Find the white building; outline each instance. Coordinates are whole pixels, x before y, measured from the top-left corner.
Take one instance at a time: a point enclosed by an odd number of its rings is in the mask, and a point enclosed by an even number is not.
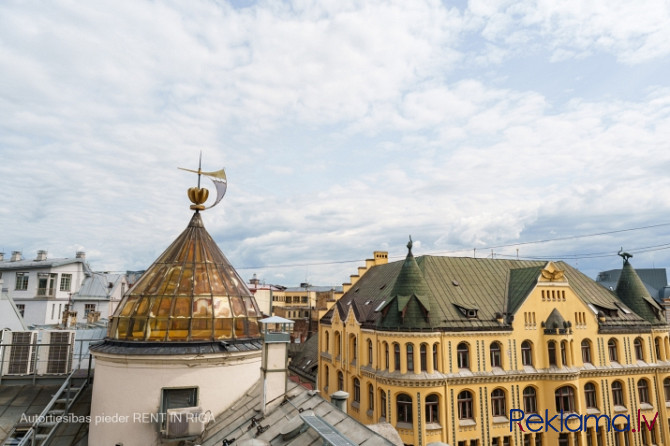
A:
[[[4,282],[3,289],[14,302],[22,315],[27,325],[44,324],[55,324],[59,323],[70,296],[78,292],[87,274],[91,274],[90,266],[85,262],[85,252],[77,252],[75,258],[63,258],[49,259],[45,250],[39,250],[35,258],[31,260],[23,259],[21,251],[14,251],[9,259],[5,259],[4,254],[0,254],[0,278]]]
[[[129,288],[126,274],[112,274],[104,272],[91,272],[85,274],[85,278],[79,290],[72,297],[73,309],[77,314],[78,321],[87,321],[94,322],[99,319],[108,319],[113,313],[120,301],[122,297]]]

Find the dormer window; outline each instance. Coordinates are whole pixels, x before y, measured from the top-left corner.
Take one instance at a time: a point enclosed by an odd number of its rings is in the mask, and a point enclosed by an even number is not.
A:
[[[461,314],[466,317],[470,319],[474,319],[478,317],[478,309],[474,308],[467,308],[460,305],[458,305],[454,304]]]

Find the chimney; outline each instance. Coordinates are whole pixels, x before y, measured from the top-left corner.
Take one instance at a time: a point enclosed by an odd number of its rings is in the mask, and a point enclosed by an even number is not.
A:
[[[252,279],[250,279],[250,284],[257,286],[260,282],[255,273],[254,272]]]
[[[349,395],[348,393],[340,390],[330,395],[331,399],[331,403],[338,408],[338,409],[346,414],[347,412],[347,402]]]
[[[290,342],[290,335],[294,321],[275,316],[261,319],[263,343],[262,353],[261,374],[263,383],[261,407],[264,415],[268,413],[283,402],[286,394],[288,373],[288,346]]]
[[[86,254],[85,251],[77,251],[76,254],[76,258],[79,259],[84,259],[86,258]]]
[[[10,261],[13,262],[19,261],[22,260],[22,255],[21,251],[13,251],[11,257]]]
[[[47,258],[47,251],[45,250],[38,250],[37,252],[37,256],[35,259],[35,261],[45,261]]]

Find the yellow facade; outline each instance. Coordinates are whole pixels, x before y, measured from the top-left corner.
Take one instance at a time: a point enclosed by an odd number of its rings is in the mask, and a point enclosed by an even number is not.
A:
[[[319,325],[319,389],[325,397],[340,389],[349,392],[348,413],[366,425],[386,420],[396,428],[405,444],[418,445],[440,442],[454,446],[571,445],[670,445],[670,343],[666,325],[649,325],[617,330],[603,328],[608,316],[578,296],[568,279],[551,277],[557,268],[550,263],[545,269],[551,278],[540,277],[513,315],[499,315],[501,330],[438,330],[400,331],[363,327],[353,310],[332,313],[332,318]],[[532,412],[545,419],[559,415],[548,423],[527,423]],[[558,312],[566,322],[555,326],[542,326]],[[573,414],[561,429],[560,410],[564,417]],[[629,420],[631,432],[615,432],[615,427],[623,430]],[[622,305],[610,311],[630,312]]]

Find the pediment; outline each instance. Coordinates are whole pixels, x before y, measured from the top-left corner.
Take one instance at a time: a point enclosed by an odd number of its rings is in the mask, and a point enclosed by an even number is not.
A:
[[[564,275],[565,271],[559,268],[554,262],[550,261],[545,266],[541,271],[541,273],[538,279],[538,282],[568,282]]]

